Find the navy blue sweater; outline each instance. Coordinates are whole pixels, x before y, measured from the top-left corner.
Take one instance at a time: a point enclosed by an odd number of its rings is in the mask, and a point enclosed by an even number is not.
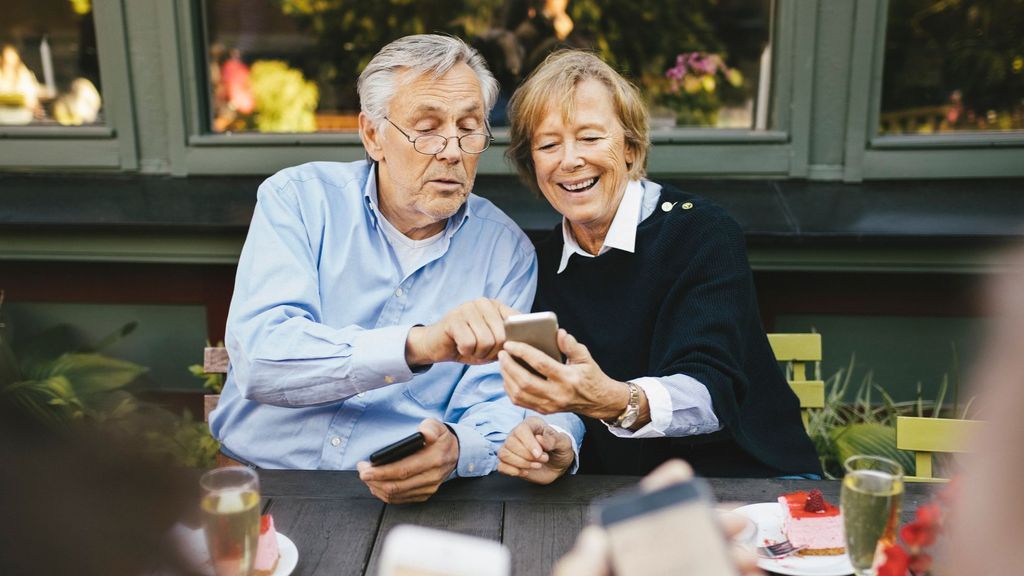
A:
[[[673,438],[627,439],[612,436],[603,423],[584,417],[587,432],[580,455],[581,473],[644,474],[671,457],[685,458],[701,476],[760,477],[821,472],[815,450],[803,428],[798,401],[779,368],[762,327],[742,230],[725,212],[704,199],[666,186],[660,200],[677,203],[668,213],[659,208],[638,226],[635,254],[614,249],[595,258],[572,257],[563,273],[557,274],[563,243],[560,227],[538,244],[539,282],[534,311],[554,310],[561,326],[585,345],[608,376],[621,381],[647,376],[690,375],[708,388],[715,413],[724,430],[711,434]]]

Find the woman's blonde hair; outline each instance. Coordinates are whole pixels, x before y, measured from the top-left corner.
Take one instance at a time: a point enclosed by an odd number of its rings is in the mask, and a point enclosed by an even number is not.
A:
[[[515,166],[524,183],[538,192],[535,169],[532,159],[531,137],[538,125],[553,106],[560,107],[564,123],[569,123],[575,115],[575,91],[580,82],[593,79],[603,84],[608,90],[619,121],[625,131],[625,145],[634,151],[634,161],[629,167],[629,179],[638,179],[645,176],[647,153],[650,145],[648,110],[636,86],[624,78],[594,54],[584,51],[567,49],[551,53],[515,92],[509,103],[510,143],[506,156]]]

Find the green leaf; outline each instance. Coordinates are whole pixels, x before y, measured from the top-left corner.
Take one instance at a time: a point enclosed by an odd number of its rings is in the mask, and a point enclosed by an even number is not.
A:
[[[886,457],[899,463],[907,475],[915,474],[915,467],[913,455],[909,452],[896,449],[896,439],[895,428],[875,423],[856,423],[831,430],[830,435],[835,446],[837,459],[841,463],[851,456],[860,455],[872,455]]]
[[[78,338],[73,327],[67,324],[60,324],[47,329],[31,337],[18,342],[13,348],[20,365],[21,373],[32,379],[43,379],[48,371],[50,363],[63,354],[75,350]]]
[[[97,352],[110,348],[132,333],[138,326],[138,321],[133,321],[127,323],[121,327],[105,337],[90,351]]]
[[[25,412],[44,424],[57,425],[64,423],[82,412],[82,404],[64,376],[56,376],[43,380],[30,380],[14,383],[3,390],[2,394],[12,399],[14,404],[18,406]]]
[[[22,379],[16,358],[13,351],[1,337],[0,340],[0,390]]]
[[[948,386],[948,375],[944,375],[941,383],[939,392],[936,399],[932,417],[937,419],[940,415]]]
[[[149,369],[134,363],[94,354],[69,353],[61,356],[50,367],[49,376],[65,376],[80,396],[88,396],[117,389],[126,386]]]
[[[188,367],[189,372],[194,376],[203,380],[203,388],[210,391],[210,393],[218,394],[222,392],[224,384],[224,375],[219,373],[207,373],[202,365],[196,364]]]

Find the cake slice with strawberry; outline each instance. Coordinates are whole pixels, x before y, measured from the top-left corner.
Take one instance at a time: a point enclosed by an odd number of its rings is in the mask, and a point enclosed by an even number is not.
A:
[[[845,537],[842,514],[839,508],[825,501],[820,490],[814,489],[809,492],[800,491],[782,495],[778,499],[783,511],[782,532],[794,547],[806,547],[797,554],[810,556],[827,555],[837,555],[845,552]]]
[[[253,568],[255,576],[271,576],[275,571],[281,555],[279,551],[276,532],[272,516],[268,514],[261,515],[260,530],[256,552],[256,556]]]

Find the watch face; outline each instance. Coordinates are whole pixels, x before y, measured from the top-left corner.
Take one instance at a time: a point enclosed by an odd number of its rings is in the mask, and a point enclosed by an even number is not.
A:
[[[619,427],[624,428],[629,428],[636,422],[638,415],[638,410],[630,410],[622,419],[621,424],[619,424]]]

